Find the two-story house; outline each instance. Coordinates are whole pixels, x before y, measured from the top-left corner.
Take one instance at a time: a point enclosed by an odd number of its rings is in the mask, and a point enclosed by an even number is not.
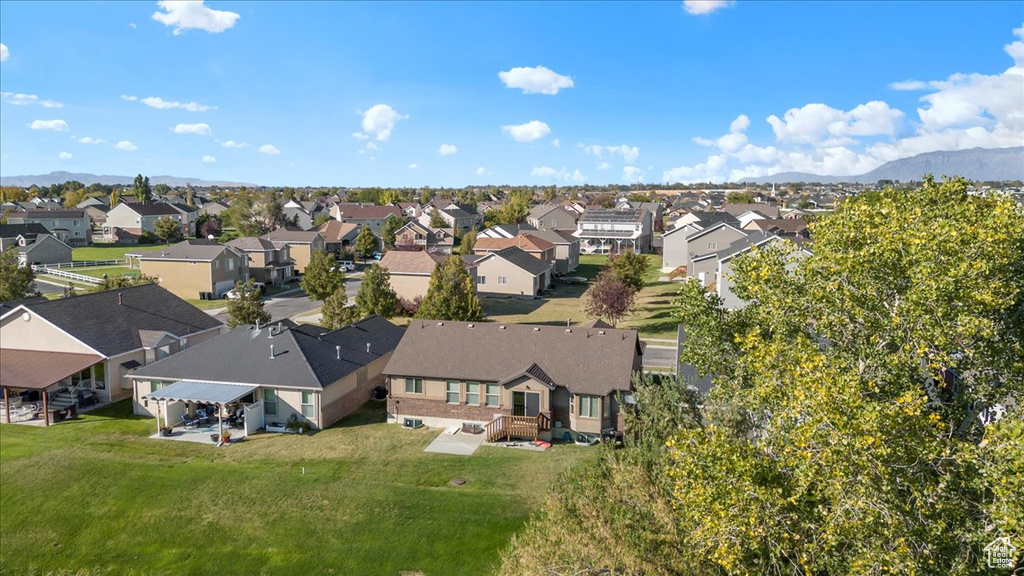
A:
[[[577,230],[572,234],[581,241],[581,253],[597,253],[602,254],[619,253],[623,250],[630,250],[640,253],[648,252],[651,246],[652,226],[652,218],[650,212],[641,208],[610,209],[588,208],[577,222]]]
[[[278,229],[262,237],[272,242],[279,248],[288,246],[291,259],[295,261],[295,272],[300,273],[304,272],[311,260],[314,252],[327,252],[326,239],[318,231],[304,231],[287,228]]]
[[[391,215],[406,220],[402,211],[398,206],[383,206],[352,204],[339,203],[331,208],[331,215],[335,220],[345,223],[354,223],[368,227],[379,239],[382,235],[382,228],[385,221]]]
[[[91,244],[91,223],[84,210],[76,209],[72,210],[28,210],[21,212],[13,212],[7,215],[7,223],[12,224],[39,224],[47,228],[53,236],[68,245],[74,247],[85,246]]]
[[[132,255],[139,263],[141,273],[156,278],[161,286],[179,297],[187,299],[201,299],[205,296],[220,299],[239,282],[246,282],[249,278],[248,256],[235,248],[207,240],[193,239],[183,241],[159,250],[147,251]]]
[[[243,253],[248,257],[249,274],[255,281],[267,284],[283,284],[293,280],[295,263],[290,256],[290,246],[286,244],[277,244],[264,238],[256,237],[240,237],[226,243],[226,245]]]
[[[185,218],[180,211],[167,203],[156,203],[144,204],[125,202],[121,202],[108,212],[106,221],[103,226],[103,233],[104,239],[112,241],[126,241],[137,240],[144,232],[155,233],[155,223],[162,218],[168,218],[178,221],[184,234],[186,230]]]

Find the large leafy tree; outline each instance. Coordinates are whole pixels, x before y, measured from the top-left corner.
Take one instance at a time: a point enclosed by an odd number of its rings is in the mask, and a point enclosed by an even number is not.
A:
[[[181,223],[177,220],[166,216],[158,219],[154,224],[154,229],[155,235],[166,243],[168,243],[172,240],[176,240],[180,238],[181,234]]]
[[[636,292],[612,270],[606,268],[599,275],[584,295],[584,310],[591,317],[604,319],[614,325],[631,311],[635,305],[636,299]]]
[[[462,236],[460,240],[459,251],[462,254],[472,254],[478,236],[476,228],[472,228]]]
[[[16,248],[12,246],[0,253],[0,302],[18,300],[38,294],[33,287],[35,276],[31,268],[27,266],[19,266],[18,252]]]
[[[300,284],[302,288],[308,295],[310,300],[324,301],[346,283],[344,273],[337,267],[334,254],[321,251],[313,251],[310,262],[306,267]]]
[[[148,176],[145,177],[139,173],[133,182],[132,193],[138,203],[147,203],[152,197],[152,188]]]
[[[443,228],[448,226],[448,224],[440,214],[440,210],[436,209],[430,213],[429,226],[434,229]]]
[[[406,224],[401,218],[391,215],[386,218],[381,229],[382,239],[385,245],[389,250],[395,247],[396,232]]]
[[[473,280],[459,256],[455,255],[448,257],[434,269],[428,287],[428,291],[415,316],[416,318],[445,320],[472,321],[481,319],[483,313]]]
[[[228,327],[232,328],[245,324],[268,324],[272,318],[271,313],[265,310],[261,290],[255,286],[254,281],[250,279],[247,283],[237,282],[234,290],[239,297],[229,300],[227,310],[229,316]]]
[[[377,250],[379,244],[376,237],[368,226],[362,226],[360,231],[356,238],[354,245],[355,252],[361,256],[364,260]]]
[[[626,251],[612,257],[609,262],[609,266],[623,282],[635,292],[640,291],[644,285],[644,275],[647,267],[648,257],[637,253],[633,251]]]
[[[74,188],[72,189],[65,189],[63,193],[63,202],[65,207],[74,208],[80,203],[86,199],[86,188]]]
[[[286,224],[286,219],[278,192],[270,190],[256,191],[243,187],[238,192],[232,201],[230,208],[223,213],[227,222],[233,225],[243,236],[258,236],[266,234]]]
[[[373,314],[386,318],[390,318],[395,315],[398,305],[398,298],[390,283],[390,276],[389,271],[378,264],[374,263],[364,274],[360,288],[355,298],[357,307],[361,316],[367,316]]]

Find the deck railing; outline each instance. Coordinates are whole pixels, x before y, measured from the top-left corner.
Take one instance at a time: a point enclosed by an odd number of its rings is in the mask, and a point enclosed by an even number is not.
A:
[[[537,417],[505,415],[500,416],[485,426],[486,441],[491,442],[515,437],[534,438],[539,437],[539,432],[551,430],[550,418],[546,413],[540,413]]]

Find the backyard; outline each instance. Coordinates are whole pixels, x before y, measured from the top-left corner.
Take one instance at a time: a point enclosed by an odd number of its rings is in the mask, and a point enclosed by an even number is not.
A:
[[[574,463],[594,457],[599,449],[560,444],[543,453],[484,446],[469,458],[422,452],[439,431],[407,430],[383,422],[383,404],[373,402],[334,427],[309,436],[261,434],[224,448],[150,438],[155,426],[153,419],[132,416],[128,401],[47,428],[0,424],[0,535],[0,573],[178,574],[246,573],[277,574],[327,573],[346,574],[486,574],[497,569],[500,553],[562,471]],[[463,487],[449,484],[454,477],[467,480]]]
[[[535,300],[483,297],[481,301],[488,320],[495,322],[549,324],[564,325],[568,319],[577,324],[591,320],[584,311],[583,295],[589,285],[584,283],[570,284],[556,283],[554,290],[540,300]],[[638,330],[643,338],[676,338],[677,323],[671,316],[671,301],[678,289],[678,283],[659,281],[661,257],[657,255],[648,255],[648,267],[645,277],[646,284],[638,295],[634,312],[618,323],[618,327]],[[570,275],[593,279],[607,263],[609,257],[602,255],[581,255],[579,268]]]

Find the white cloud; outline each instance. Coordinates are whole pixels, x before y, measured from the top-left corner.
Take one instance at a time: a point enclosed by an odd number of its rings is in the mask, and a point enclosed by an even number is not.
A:
[[[64,160],[71,159],[73,158],[73,154],[69,152],[61,152],[58,154],[58,158]]]
[[[64,120],[58,119],[52,120],[36,120],[27,125],[31,130],[43,130],[64,131],[68,131],[68,125]]]
[[[720,9],[732,6],[736,2],[733,0],[684,0],[683,5],[685,10],[690,14],[699,15],[708,14]]]
[[[179,134],[189,134],[210,135],[211,133],[210,125],[203,123],[197,123],[195,124],[178,124],[172,128],[172,132]]]
[[[0,93],[0,95],[6,103],[16,105],[39,105],[46,108],[59,108],[64,107],[62,103],[51,100],[41,100],[38,96],[29,94],[6,92]]]
[[[414,163],[412,163],[408,165],[408,167],[409,169],[414,170],[418,168],[418,164]]]
[[[739,132],[744,132],[750,125],[750,121],[749,117],[744,114],[740,114],[730,125],[730,132],[734,133]]]
[[[885,101],[872,101],[856,107],[848,112],[833,108],[821,103],[808,104],[801,108],[793,108],[785,112],[783,120],[774,115],[769,116],[767,120],[779,141],[798,143],[814,143],[833,138],[841,138],[853,136],[863,136],[892,135],[896,132],[896,121],[905,115],[902,111],[890,107]]]
[[[118,142],[113,146],[117,149],[127,151],[133,151],[138,149],[131,141],[123,140]]]
[[[129,22],[131,23],[128,23],[128,27],[129,27],[134,30],[137,28],[137,24],[133,22]]]
[[[95,139],[91,137],[85,136],[87,137],[77,138],[78,143],[83,144],[101,144],[106,143],[106,140],[100,139]]]
[[[566,182],[584,182],[586,177],[577,169],[570,173],[565,167],[558,169],[546,166],[534,167],[531,172],[531,176],[537,178],[542,178],[556,180]]]
[[[543,66],[535,67],[517,67],[498,73],[499,78],[507,88],[520,89],[526,94],[538,94],[555,95],[562,89],[575,87],[571,77],[559,74]]]
[[[486,174],[486,169],[483,167],[478,167],[475,172],[476,176],[481,176]]]
[[[370,137],[366,134],[361,132],[355,132],[351,134],[354,138],[362,140],[368,139]]]
[[[191,0],[181,1],[161,0],[156,3],[164,12],[157,11],[152,15],[153,19],[166,25],[174,27],[173,34],[178,35],[189,29],[197,29],[212,33],[219,33],[232,28],[240,17],[238,13],[216,10],[204,6],[203,0]]]
[[[572,176],[572,180],[576,182],[584,182],[586,179],[579,169],[575,169]]]
[[[927,89],[928,85],[926,82],[914,80],[907,80],[905,81],[895,82],[890,84],[889,87],[894,90],[901,91],[917,91]]]
[[[560,140],[557,138],[556,138],[552,140],[551,145],[556,148],[560,148]]]
[[[643,180],[645,176],[644,170],[634,166],[624,166],[622,174],[623,180],[629,182],[639,182]]]
[[[379,146],[374,142],[371,141],[366,144],[366,149],[370,150],[374,150],[376,151],[380,150]]]
[[[227,148],[244,148],[249,146],[249,144],[242,142],[238,142],[231,140],[229,140],[222,143],[221,146]]]
[[[193,102],[166,101],[159,97],[151,97],[139,98],[135,96],[127,95],[121,95],[122,99],[133,102],[138,101],[150,107],[158,109],[181,109],[192,112],[203,112],[217,109],[217,106],[204,105]]]
[[[519,142],[531,142],[545,137],[551,133],[551,129],[546,123],[536,120],[531,121],[520,125],[506,125],[501,127],[503,131],[511,135],[513,139]]]
[[[5,62],[9,60],[10,54],[8,46],[4,44],[0,43],[0,62]]]
[[[363,114],[362,125],[363,133],[356,133],[352,135],[360,140],[368,134],[372,134],[378,141],[384,141],[388,140],[395,125],[399,120],[408,119],[408,115],[402,115],[395,111],[391,106],[384,104],[377,104],[372,107]]]
[[[611,168],[612,166],[608,162],[604,161],[603,161],[598,165],[597,169],[600,170],[606,170]]]
[[[214,156],[210,155],[204,155],[202,158],[202,162],[205,163],[215,163],[218,161],[217,160]]]
[[[265,144],[260,146],[257,151],[264,154],[272,155],[276,155],[282,153],[279,149],[273,145],[269,144]]]
[[[454,145],[448,144],[442,144],[439,148],[438,153],[442,156],[447,156],[456,154],[458,152],[458,148]]]
[[[578,147],[582,148],[585,153],[592,155],[600,159],[606,154],[610,156],[617,155],[621,156],[626,163],[631,163],[635,161],[640,153],[639,147],[624,145],[615,146],[587,145],[579,144]]]

